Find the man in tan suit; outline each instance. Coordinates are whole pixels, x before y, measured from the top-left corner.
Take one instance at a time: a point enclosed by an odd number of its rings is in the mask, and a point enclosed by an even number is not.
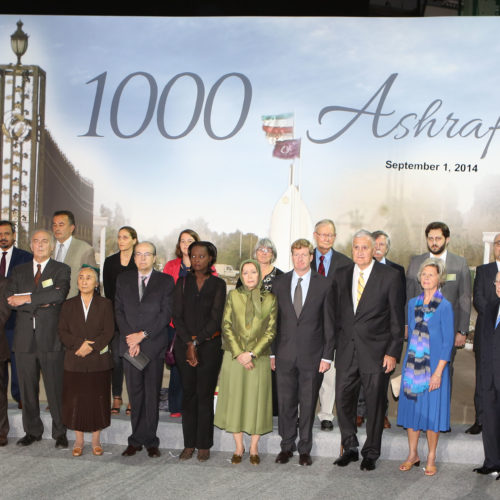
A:
[[[68,299],[77,295],[78,293],[77,281],[78,273],[83,264],[87,264],[93,267],[96,267],[95,255],[94,250],[88,243],[73,236],[75,228],[75,218],[72,212],[68,210],[63,210],[54,212],[53,217],[52,228],[54,236],[57,241],[52,257],[57,261],[62,262],[70,266],[71,270],[71,277],[70,290],[67,297]]]

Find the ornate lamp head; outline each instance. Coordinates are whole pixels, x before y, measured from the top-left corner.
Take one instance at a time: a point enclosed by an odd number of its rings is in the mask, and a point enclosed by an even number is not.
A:
[[[17,23],[17,29],[11,36],[11,46],[13,51],[17,57],[17,65],[21,65],[21,58],[27,50],[28,46],[28,36],[22,29],[23,23],[19,20]]]

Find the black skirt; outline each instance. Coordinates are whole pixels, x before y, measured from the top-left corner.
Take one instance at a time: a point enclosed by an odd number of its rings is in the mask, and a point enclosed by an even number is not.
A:
[[[64,370],[63,391],[62,414],[63,423],[68,429],[85,432],[92,432],[106,428],[110,425],[111,389],[111,370],[96,372],[72,372]]]

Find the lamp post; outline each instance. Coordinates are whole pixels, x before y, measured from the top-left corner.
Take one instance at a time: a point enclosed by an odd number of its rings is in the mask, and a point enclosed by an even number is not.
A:
[[[17,57],[17,66],[21,65],[21,57],[26,53],[28,46],[28,36],[22,29],[23,24],[20,19],[17,23],[17,29],[11,36],[11,46],[14,53]]]

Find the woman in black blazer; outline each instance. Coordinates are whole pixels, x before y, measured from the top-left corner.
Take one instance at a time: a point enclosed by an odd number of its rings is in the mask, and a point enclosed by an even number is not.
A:
[[[100,430],[110,425],[110,415],[109,410],[112,361],[108,346],[114,334],[114,319],[111,301],[98,295],[95,291],[98,286],[98,275],[95,269],[90,267],[83,267],[78,274],[79,295],[66,301],[62,306],[59,321],[59,336],[65,348],[62,413],[62,421],[66,427],[75,431],[76,438],[73,450],[73,456],[81,456],[84,444],[84,432],[92,432],[92,446],[94,455],[102,455],[103,451],[100,442]]]
[[[178,279],[174,293],[174,323],[177,330],[177,335],[174,350],[183,385],[183,421],[184,449],[180,456],[181,460],[191,459],[196,447],[198,451],[197,458],[201,461],[208,461],[213,443],[214,393],[222,360],[221,337],[221,325],[226,293],[226,284],[222,279],[212,275],[211,268],[216,262],[217,250],[212,243],[202,241],[192,243],[189,248],[189,255],[191,263],[191,270],[184,279]]]

